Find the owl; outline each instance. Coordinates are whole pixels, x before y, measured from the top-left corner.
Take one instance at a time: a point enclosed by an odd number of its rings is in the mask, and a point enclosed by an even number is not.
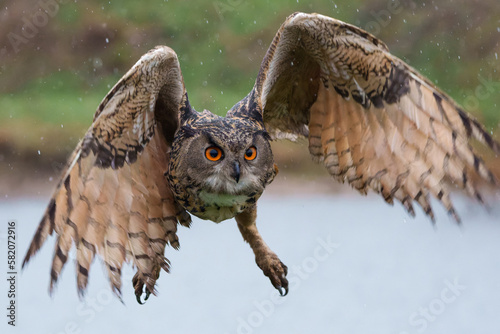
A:
[[[87,285],[90,267],[97,254],[101,258],[114,292],[121,297],[121,271],[125,262],[133,264],[137,271],[132,281],[138,303],[156,293],[155,284],[162,270],[168,272],[171,263],[165,256],[166,245],[179,249],[178,224],[189,227],[192,215],[217,223],[234,217],[243,238],[254,252],[257,265],[282,296],[288,293],[287,268],[267,245],[259,233],[256,223],[258,199],[278,173],[270,145],[270,140],[306,138],[312,158],[323,165],[336,180],[348,183],[363,195],[372,190],[391,204],[398,200],[413,217],[416,204],[434,221],[430,198],[435,197],[456,221],[460,221],[450,200],[450,183],[482,202],[475,180],[482,179],[497,187],[498,181],[469,143],[472,139],[499,155],[500,146],[484,128],[447,95],[403,61],[392,55],[382,41],[355,26],[318,14],[294,13],[282,24],[265,55],[253,89],[222,118],[208,111],[198,112],[190,106],[176,52],[165,46],[159,46],[148,52],[125,74],[100,103],[91,126],[73,153],[28,249],[23,265],[38,251],[49,235],[57,234],[50,276],[50,292],[58,280],[72,246],[76,247],[77,290],[83,296]]]

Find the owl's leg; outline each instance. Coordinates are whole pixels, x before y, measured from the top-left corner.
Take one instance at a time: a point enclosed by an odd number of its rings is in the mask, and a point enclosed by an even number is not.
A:
[[[275,253],[267,246],[257,229],[256,224],[256,206],[255,206],[235,216],[239,229],[245,241],[248,242],[254,253],[257,265],[270,280],[274,287],[284,296],[288,293],[288,282],[286,278],[287,272],[287,267],[283,264]]]

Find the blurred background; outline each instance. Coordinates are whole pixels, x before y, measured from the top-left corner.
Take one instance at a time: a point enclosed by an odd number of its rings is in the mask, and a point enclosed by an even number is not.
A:
[[[385,41],[393,53],[420,71],[447,92],[497,135],[499,126],[500,84],[499,69],[500,14],[497,0],[398,1],[386,0],[312,1],[228,0],[176,2],[172,1],[118,1],[2,0],[0,15],[0,172],[1,178],[0,197],[26,193],[34,194],[50,192],[57,181],[57,176],[68,155],[90,125],[97,105],[119,78],[148,50],[158,44],[170,46],[177,52],[192,105],[199,110],[207,109],[223,115],[251,89],[268,46],[280,25],[288,15],[295,11],[318,12],[360,26]],[[290,172],[307,179],[321,170],[310,166],[307,150],[288,150],[277,150],[277,161]]]
[[[363,197],[331,180],[321,166],[311,163],[306,146],[297,148],[297,144],[277,143],[274,152],[281,172],[259,201],[259,228],[265,240],[290,269],[291,294],[281,299],[255,264],[252,252],[242,239],[233,220],[216,225],[195,219],[191,229],[179,228],[181,251],[165,250],[172,263],[172,275],[163,273],[158,282],[159,297],[151,297],[146,306],[137,305],[130,281],[135,271],[129,265],[123,268],[123,304],[110,292],[109,283],[98,263],[92,266],[87,295],[79,301],[77,295],[72,252],[53,299],[47,293],[54,240],[53,236],[24,271],[18,271],[18,327],[7,326],[5,315],[0,325],[1,333],[131,333],[160,331],[178,333],[381,333],[385,334],[444,333],[500,333],[500,223],[500,192],[490,194],[490,211],[460,196],[454,197],[464,225],[459,229],[434,202],[438,224],[434,229],[419,209],[416,218],[411,220],[401,206],[390,207],[378,196]],[[116,1],[0,0],[0,266],[2,275],[7,272],[5,258],[6,222],[17,221],[17,262],[21,261],[68,156],[91,123],[95,109],[111,87],[146,51],[159,44],[170,46],[177,52],[191,103],[197,110],[208,109],[222,115],[250,91],[267,48],[283,20],[294,11],[317,12],[357,25],[385,41],[392,53],[409,63],[453,97],[500,139],[500,8],[497,0],[457,0],[427,1],[393,0],[279,1],[266,0]],[[8,305],[4,275],[0,278],[0,309]],[[499,158],[486,154],[487,164],[500,175]]]

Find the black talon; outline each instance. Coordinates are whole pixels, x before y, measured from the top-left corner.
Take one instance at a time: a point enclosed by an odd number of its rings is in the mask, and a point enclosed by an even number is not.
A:
[[[146,300],[148,300],[151,294],[151,291],[147,288],[144,289],[145,296],[144,301],[141,301],[141,297],[143,293],[142,288],[141,291],[136,291],[136,299],[139,304],[144,305]]]
[[[280,286],[280,295],[283,297],[287,295],[289,290],[288,286],[288,282],[286,278],[284,276],[282,279],[282,286]],[[285,292],[283,294],[282,290],[282,288]]]
[[[150,290],[146,288],[146,296],[144,300],[147,301],[145,300],[149,300],[148,299],[151,294]]]
[[[284,270],[284,274],[281,279],[283,288],[285,291],[285,293],[283,295],[280,290],[281,297],[282,295],[283,297],[287,295],[289,290],[288,287],[288,279],[287,281],[286,276],[288,273],[288,269],[286,265],[284,265],[281,261],[281,264]]]
[[[137,302],[142,305],[145,303],[142,300],[141,302],[141,297],[143,293],[144,285],[140,279],[139,278],[138,274],[136,273],[133,278],[132,281],[135,292]],[[145,288],[146,292],[146,296],[144,300],[147,300],[149,296],[150,292],[147,288]]]
[[[143,294],[136,294],[136,299],[139,304],[143,305],[145,303],[141,301],[141,295]]]
[[[287,295],[289,290],[288,285],[288,281],[286,278],[287,272],[287,268],[282,262],[281,264],[284,270],[284,273],[279,280],[281,282],[274,284],[273,282],[273,286],[279,291],[281,297],[282,296],[283,297]]]
[[[288,270],[287,266],[283,264],[283,262],[279,261],[276,255],[272,256],[271,255],[271,259],[266,261],[259,261],[259,258],[256,258],[257,265],[263,270],[265,276],[269,278],[274,288],[278,290],[280,296],[286,296],[289,290],[288,285],[288,281],[286,277]]]

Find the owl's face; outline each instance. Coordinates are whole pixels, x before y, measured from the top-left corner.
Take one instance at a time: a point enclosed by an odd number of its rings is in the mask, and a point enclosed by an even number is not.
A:
[[[171,156],[169,174],[169,182],[176,198],[188,211],[202,218],[218,221],[230,218],[250,205],[254,204],[263,191],[266,185],[272,181],[277,171],[275,166],[267,132],[252,122],[237,118],[225,118],[206,113],[202,113],[200,117],[181,127],[175,137]],[[219,208],[230,208],[229,212],[220,212]]]

